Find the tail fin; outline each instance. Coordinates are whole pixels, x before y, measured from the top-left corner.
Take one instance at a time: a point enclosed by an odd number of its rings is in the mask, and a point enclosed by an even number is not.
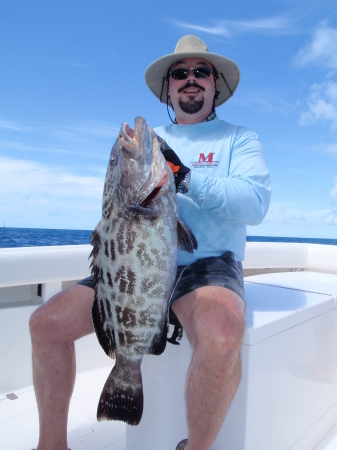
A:
[[[123,421],[130,425],[138,425],[142,417],[143,411],[143,395],[142,380],[140,370],[137,377],[134,378],[130,381],[125,379],[125,373],[123,378],[118,376],[118,368],[115,366],[111,372],[103,388],[97,410],[97,421],[108,420],[116,420]]]

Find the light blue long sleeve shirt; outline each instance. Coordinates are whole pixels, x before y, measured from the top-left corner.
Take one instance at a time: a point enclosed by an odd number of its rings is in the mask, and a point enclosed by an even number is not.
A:
[[[176,152],[183,164],[191,169],[191,177],[189,191],[185,194],[178,194],[178,204],[181,217],[189,225],[198,241],[198,249],[192,255],[183,251],[179,252],[179,264],[184,265],[204,257],[220,255],[226,251],[232,251],[236,261],[242,261],[244,257],[246,238],[246,225],[258,225],[266,215],[270,203],[271,185],[269,173],[261,144],[256,133],[244,127],[232,125],[215,117],[215,120],[189,125],[174,124],[155,128],[155,132],[166,141],[169,146]]]

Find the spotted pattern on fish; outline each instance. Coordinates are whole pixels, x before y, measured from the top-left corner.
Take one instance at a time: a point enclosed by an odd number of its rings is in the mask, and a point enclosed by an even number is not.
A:
[[[120,293],[131,295],[133,295],[135,291],[135,287],[136,275],[132,270],[131,268],[127,268],[123,266],[121,266],[117,271],[114,280],[114,282],[118,284],[119,282],[119,289]]]
[[[95,288],[95,299],[92,311],[93,323],[98,340],[109,357],[116,357],[116,363],[103,388],[97,411],[98,420],[122,420],[132,425],[138,424],[142,417],[143,399],[141,363],[145,353],[160,354],[165,350],[167,329],[167,305],[175,280],[177,264],[178,245],[191,252],[196,246],[195,238],[187,226],[180,221],[177,207],[174,177],[161,152],[157,137],[142,118],[136,118],[134,132],[127,124],[123,124],[118,138],[111,152],[103,192],[102,217],[92,236],[92,270]]]

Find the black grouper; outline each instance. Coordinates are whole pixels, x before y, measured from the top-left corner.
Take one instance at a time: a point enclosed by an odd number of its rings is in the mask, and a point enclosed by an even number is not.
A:
[[[168,303],[176,277],[178,246],[190,252],[198,245],[189,227],[179,218],[173,174],[160,149],[158,138],[142,117],[136,117],[133,130],[126,123],[122,124],[118,138],[112,149],[106,175],[103,195],[102,218],[92,235],[92,272],[94,277],[95,299],[92,311],[93,323],[98,340],[106,353],[112,358],[116,358],[116,362],[104,386],[98,405],[97,420],[120,420],[135,426],[141,421],[143,409],[143,395],[141,371],[141,365],[144,354],[161,354],[166,347]]]

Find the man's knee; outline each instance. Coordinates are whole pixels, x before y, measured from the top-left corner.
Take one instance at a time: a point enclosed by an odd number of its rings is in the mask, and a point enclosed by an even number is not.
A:
[[[216,378],[222,379],[227,376],[241,373],[241,359],[240,352],[245,326],[245,319],[239,316],[232,315],[223,320],[219,317],[215,318],[211,316],[209,320],[200,320],[200,328],[196,332],[198,336],[197,344],[194,349],[201,359],[205,360],[209,366],[209,370],[213,373]]]
[[[65,290],[60,292],[39,307],[31,316],[29,325],[32,338],[34,340],[70,343],[94,331],[92,323],[91,314],[92,305],[94,300],[94,291],[86,286],[79,285],[75,285]]]
[[[56,330],[59,328],[59,318],[54,312],[52,308],[49,308],[48,302],[45,304],[43,304],[33,312],[30,318],[29,323],[29,327],[32,339],[39,340],[48,339],[48,336],[54,335]]]
[[[238,358],[242,340],[245,329],[245,305],[242,299],[231,291],[221,289],[212,289],[206,293],[211,295],[197,304],[191,323],[193,329],[192,333],[193,338],[191,343],[194,348],[204,349],[210,356],[230,358],[234,360]]]
[[[227,317],[224,321],[219,317],[200,318],[195,333],[197,337],[197,346],[206,348],[209,353],[216,355],[237,355],[240,349],[244,331],[244,319],[240,317],[231,317]]]

